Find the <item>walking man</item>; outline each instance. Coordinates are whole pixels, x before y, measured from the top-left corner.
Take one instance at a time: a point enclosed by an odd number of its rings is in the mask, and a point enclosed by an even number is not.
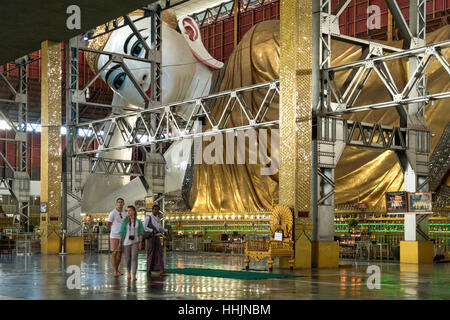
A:
[[[111,261],[114,271],[114,278],[122,275],[119,271],[119,266],[121,259],[121,255],[120,240],[121,236],[120,233],[122,224],[127,215],[127,214],[124,210],[124,201],[121,197],[116,200],[116,208],[111,211],[106,222],[107,225],[110,229],[110,245],[112,253]]]
[[[159,212],[159,207],[156,203],[152,209],[152,214],[146,217],[144,223],[144,230],[152,234],[148,239],[147,245],[148,249],[147,260],[147,273],[151,275],[151,271],[160,271],[160,276],[165,275],[164,269],[163,256],[163,252],[160,237],[162,232],[167,232],[167,229],[162,228],[160,220],[158,216]]]

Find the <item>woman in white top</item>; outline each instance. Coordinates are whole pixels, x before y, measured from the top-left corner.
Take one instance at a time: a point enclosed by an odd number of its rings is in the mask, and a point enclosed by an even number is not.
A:
[[[120,234],[121,236],[121,241],[122,251],[125,256],[128,274],[127,275],[127,279],[131,280],[131,273],[133,273],[133,281],[135,281],[136,277],[138,257],[138,251],[141,250],[143,235],[144,237],[144,230],[143,225],[141,221],[137,219],[137,214],[136,210],[134,206],[127,206],[127,217],[124,221],[122,225]]]

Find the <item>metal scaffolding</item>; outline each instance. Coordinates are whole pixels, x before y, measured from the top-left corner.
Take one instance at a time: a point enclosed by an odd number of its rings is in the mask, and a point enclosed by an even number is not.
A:
[[[313,163],[312,197],[314,203],[312,213],[313,223],[316,227],[313,236],[313,241],[332,240],[334,233],[331,225],[334,221],[319,220],[319,216],[333,216],[334,204],[334,170],[345,145],[396,151],[408,185],[408,191],[423,191],[427,189],[430,142],[430,134],[424,119],[424,107],[431,101],[450,97],[450,92],[427,94],[424,75],[432,59],[436,59],[450,75],[449,63],[442,54],[442,50],[450,47],[450,41],[425,46],[425,1],[411,1],[410,23],[409,27],[395,1],[386,1],[405,41],[402,49],[339,34],[338,19],[349,4],[349,0],[341,1],[333,12],[330,0],[314,1],[314,16],[313,93],[315,103],[313,107],[313,154],[316,159]],[[229,131],[279,125],[279,120],[270,121],[265,118],[266,110],[280,92],[278,80],[270,82],[223,92],[209,96],[161,106],[152,106],[147,103],[148,108],[89,122],[76,122],[71,129],[82,134],[73,141],[72,156],[83,156],[115,150],[156,145],[166,142],[203,136]],[[379,109],[395,106],[400,118],[399,127],[386,126],[375,123],[364,123],[342,119],[341,114]],[[331,40],[361,46],[361,60],[339,66],[331,66]],[[371,76],[378,76],[391,97],[390,101],[381,101],[368,105],[358,105],[358,99]],[[409,58],[410,71],[407,83],[404,88],[398,88],[386,62]],[[256,114],[251,114],[242,96],[254,90],[264,90],[265,97]],[[245,122],[232,128],[225,127],[235,105],[245,114]],[[209,107],[218,99],[227,99],[219,119],[213,119]],[[194,121],[203,117],[212,129],[210,132],[193,132]],[[347,80],[339,87],[335,80],[339,72],[348,72]],[[108,65],[114,62],[119,63],[125,58],[113,53],[103,53],[109,55]],[[190,111],[187,121],[181,121],[175,116],[181,109]],[[116,131],[121,131],[122,142],[111,143],[111,138]],[[108,172],[108,166],[102,163],[102,172]],[[319,228],[328,229],[319,236]],[[417,230],[418,237],[426,233]],[[82,102],[75,99],[76,104]]]
[[[187,100],[145,110],[111,117],[99,120],[81,123],[76,127],[76,131],[81,133],[75,146],[74,155],[84,155],[128,148],[156,145],[166,142],[210,135],[235,130],[243,130],[254,127],[264,127],[278,125],[278,120],[272,121],[268,120],[266,116],[267,111],[273,100],[279,96],[279,80],[226,91],[200,98]],[[257,92],[265,96],[256,113],[252,113],[245,102],[244,95]],[[238,107],[244,115],[242,124],[232,128],[227,127],[231,112]],[[220,99],[226,101],[219,119],[214,119],[208,106]],[[203,117],[213,131],[199,132],[194,132],[194,122]],[[176,115],[181,109],[188,110],[189,116],[186,121],[180,121]],[[122,140],[113,144],[111,138],[117,130],[120,131]],[[155,118],[150,117],[155,114]]]
[[[424,107],[431,101],[450,97],[450,91],[430,94],[426,90],[425,73],[432,59],[436,59],[450,76],[449,63],[442,54],[442,50],[450,47],[450,40],[427,46],[425,41],[426,27],[426,0],[410,0],[410,20],[408,25],[395,0],[385,0],[404,40],[402,49],[340,35],[338,23],[339,16],[349,4],[349,0],[340,1],[335,10],[331,10],[331,0],[314,1],[313,14],[314,43],[313,58],[313,95],[315,95],[313,110],[313,154],[317,155],[314,163],[312,184],[313,208],[312,218],[315,229],[313,233],[313,241],[332,241],[331,225],[333,221],[324,221],[323,217],[329,217],[334,207],[333,199],[334,187],[334,170],[342,152],[344,144],[365,147],[374,147],[395,151],[405,175],[405,188],[407,192],[428,191],[429,171],[430,133],[424,117]],[[333,120],[343,114],[379,109],[395,107],[399,115],[399,127],[385,127],[378,124],[371,124],[342,120]],[[331,66],[331,40],[338,41],[361,46],[361,60],[339,66]],[[380,79],[390,96],[390,101],[381,101],[366,105],[358,105],[357,100],[373,73]],[[388,67],[387,62],[407,58],[409,62],[408,80],[404,88],[398,88]],[[415,229],[405,232],[405,240],[426,239],[426,218],[410,215],[407,229]],[[336,82],[336,75],[341,72],[349,75],[340,87]],[[345,121],[340,125],[336,125],[340,121]],[[338,130],[344,130],[343,135]]]
[[[428,103],[433,101],[450,97],[450,92],[446,92],[431,94],[424,93],[422,96],[413,96],[414,91],[413,89],[423,77],[433,58],[437,60],[446,71],[450,74],[450,64],[442,54],[442,50],[450,47],[450,41],[443,42],[415,49],[408,50],[388,55],[369,58],[363,61],[359,61],[340,66],[332,67],[325,70],[327,80],[330,84],[330,89],[334,99],[328,105],[331,110],[326,114],[333,115],[365,111],[414,103]],[[379,78],[390,95],[392,101],[386,101],[360,106],[356,104],[357,99],[363,91],[368,80],[373,71]],[[403,89],[399,90],[386,63],[404,58],[411,58],[419,55],[423,57],[412,74],[408,82]],[[346,72],[350,70],[353,71],[340,89],[335,81],[336,75],[340,72]],[[417,112],[421,112],[424,105]]]
[[[64,155],[63,178],[62,229],[67,230],[67,221],[82,225],[71,213],[80,209],[83,174],[100,174],[138,176],[145,180],[148,160],[161,167],[161,143],[232,131],[280,125],[278,120],[268,120],[265,116],[270,105],[281,94],[278,80],[223,92],[204,97],[161,106],[161,65],[162,61],[161,8],[158,4],[144,8],[144,16],[133,20],[127,15],[115,20],[106,34],[128,25],[142,44],[145,51],[144,58],[86,48],[80,36],[66,43],[66,150]],[[335,10],[331,11],[331,0],[313,0],[314,51],[313,56],[313,154],[312,195],[313,241],[330,240],[334,234],[333,221],[323,220],[319,224],[320,217],[334,216],[334,171],[345,145],[395,151],[404,172],[406,189],[411,192],[428,190],[428,183],[436,183],[429,175],[430,134],[424,118],[424,109],[431,101],[450,97],[450,92],[428,94],[426,90],[425,72],[435,58],[450,76],[450,65],[441,51],[450,47],[450,41],[429,45],[425,44],[426,16],[426,0],[410,0],[410,23],[408,26],[395,0],[385,0],[404,40],[403,49],[342,35],[339,30],[339,17],[351,1],[341,0]],[[18,212],[28,220],[29,178],[27,164],[27,61],[16,61],[19,69],[19,85],[15,89],[2,72],[0,78],[11,92],[13,99],[0,99],[0,102],[18,105],[17,125],[0,110],[0,116],[11,128],[19,149],[17,166],[11,165],[0,151],[0,156],[13,175],[1,179],[0,184],[9,189],[18,201]],[[114,65],[123,69],[144,101],[144,109],[103,104],[86,101],[86,92],[105,70]],[[395,106],[400,118],[398,127],[342,119],[343,114],[386,108]],[[79,84],[79,50],[108,56],[107,61],[84,87]],[[339,66],[331,66],[331,40],[361,46],[361,60]],[[358,105],[358,99],[371,76],[378,76],[390,96],[390,101],[379,101],[369,105]],[[127,66],[127,59],[148,63],[151,76],[150,96],[144,92]],[[398,88],[386,62],[409,58],[409,78],[404,88]],[[143,161],[109,159],[101,157],[103,152],[139,147],[148,158]],[[107,118],[88,122],[81,121],[80,110],[81,105],[111,109],[111,114]],[[255,91],[263,92],[264,98],[256,113],[252,113],[243,96]],[[138,20],[150,18],[150,46],[135,25]],[[227,127],[231,112],[236,108],[244,115],[242,123],[231,128]],[[218,120],[212,116],[209,108],[221,98],[225,101]],[[209,132],[194,132],[194,121],[204,119],[213,130]],[[427,238],[424,225],[415,228],[422,219],[413,219],[416,237]],[[336,74],[350,73],[341,86],[336,83]],[[187,120],[182,121],[176,116],[182,110],[189,110]],[[111,138],[119,132],[122,140],[114,143]],[[70,231],[74,235],[79,231],[79,227]],[[76,204],[68,208],[69,199]],[[149,154],[146,146],[154,146]],[[442,170],[443,165],[431,172]],[[321,228],[328,231],[319,232]]]
[[[131,124],[120,120],[123,115],[143,109],[89,102],[86,98],[86,92],[101,75],[104,71],[113,68],[120,68],[130,80],[144,102],[144,110],[151,110],[161,105],[162,48],[161,29],[162,24],[161,15],[161,8],[159,4],[152,4],[143,8],[143,16],[132,19],[128,14],[120,17],[105,25],[105,31],[90,37],[91,40],[124,27],[129,27],[142,46],[145,53],[143,57],[136,57],[131,54],[122,54],[97,50],[86,47],[82,36],[76,37],[66,43],[66,111],[65,124],[67,132],[66,149],[64,155],[63,180],[62,219],[62,230],[66,230],[70,235],[74,235],[80,230],[81,222],[72,216],[80,207],[82,188],[88,174],[101,174],[131,176],[139,176],[144,184],[148,184],[144,178],[145,162],[138,161],[83,157],[79,151],[79,128],[81,124],[80,113],[80,106],[88,106],[92,108],[107,108],[111,110],[110,114],[106,119],[101,121],[112,122],[108,119],[120,118],[112,126],[107,129],[109,135],[104,138],[109,141],[117,128],[124,136],[129,132]],[[108,56],[107,61],[81,89],[79,82],[79,51]],[[150,91],[148,95],[141,87],[126,63],[129,60],[147,63],[150,76]],[[149,18],[150,44],[136,26],[137,21]],[[68,220],[74,223],[77,227],[68,229]],[[68,202],[76,204],[68,209]],[[153,120],[156,116],[149,114]],[[152,149],[154,153],[161,150]],[[87,162],[87,167],[82,165]],[[147,150],[143,150],[145,155]]]
[[[449,170],[450,170],[450,122],[446,127],[442,135],[440,140],[434,149],[433,153],[430,157],[430,161],[429,165],[430,167],[429,182],[431,191],[436,191]]]
[[[24,224],[28,232],[30,225],[29,203],[30,179],[28,171],[28,137],[27,133],[28,115],[28,65],[30,62],[28,57],[22,57],[14,62],[18,75],[18,83],[16,87],[9,80],[4,73],[0,73],[0,78],[9,90],[11,95],[11,99],[0,99],[0,102],[17,106],[18,116],[15,122],[12,120],[0,110],[0,120],[4,121],[13,133],[13,138],[0,138],[3,141],[15,142],[17,147],[17,153],[15,159],[15,167],[10,163],[4,154],[0,150],[0,157],[11,173],[10,177],[2,177],[2,183],[8,190],[17,202],[17,212],[23,219],[19,219],[20,228]],[[6,69],[5,73],[10,71]]]

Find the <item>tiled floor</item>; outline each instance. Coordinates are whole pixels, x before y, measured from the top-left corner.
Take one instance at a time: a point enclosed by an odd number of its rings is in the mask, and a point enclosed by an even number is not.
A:
[[[93,254],[92,255],[48,256],[35,255],[30,257],[18,256],[0,256],[0,299],[224,299],[275,299],[279,300],[292,299],[450,299],[450,264],[446,263],[418,267],[391,262],[365,262],[341,261],[341,267],[337,269],[307,270],[297,270],[293,272],[306,276],[297,278],[258,280],[243,280],[171,274],[162,278],[156,272],[150,280],[145,273],[146,261],[143,253],[139,257],[138,280],[130,283],[124,275],[118,279],[113,277],[109,254]],[[169,268],[220,268],[232,270],[243,270],[243,256],[233,255],[178,253],[167,253],[165,261]],[[66,284],[69,276],[65,271],[69,265],[77,265],[81,267],[81,289],[68,289]],[[366,268],[370,265],[378,265],[381,269],[381,288],[370,290],[367,286],[368,273]],[[264,270],[266,266],[263,262],[250,264],[252,269]],[[289,273],[289,270],[278,269],[275,263],[274,273]],[[122,262],[121,269],[125,267]]]

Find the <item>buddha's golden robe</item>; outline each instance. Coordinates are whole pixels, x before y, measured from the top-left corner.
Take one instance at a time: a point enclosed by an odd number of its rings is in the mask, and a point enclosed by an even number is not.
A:
[[[257,211],[264,209],[271,209],[274,204],[278,203],[278,174],[271,176],[261,176],[260,171],[261,165],[216,164],[212,165],[202,164],[195,166],[189,204],[193,212],[216,212]],[[373,206],[384,205],[384,192],[403,190],[403,174],[393,151],[378,152],[354,147],[346,147],[335,170],[335,204],[363,202]],[[279,21],[266,21],[256,25],[248,31],[230,57],[226,67],[224,78],[220,86],[220,91],[247,86],[258,83],[279,79],[280,59],[279,30]],[[433,151],[442,134],[445,127],[450,120],[449,100],[443,99],[426,106],[426,120],[433,136],[431,142],[431,151]],[[449,75],[434,58],[426,72],[427,90],[431,93],[450,91]],[[390,100],[389,94],[377,76],[371,75],[356,105],[362,105]],[[347,117],[350,119],[387,125],[398,125],[398,116],[395,108],[355,113]],[[332,65],[339,65],[361,59],[361,48],[340,42],[332,42]],[[408,71],[408,60],[387,63],[398,88],[403,88],[406,83]],[[427,35],[427,43],[436,43],[450,39],[450,25]],[[255,113],[264,96],[257,93],[245,97],[246,103]],[[267,114],[267,120],[279,120],[278,100],[274,100]],[[228,127],[239,125],[242,118],[239,108],[234,108]],[[223,101],[219,101],[211,109],[215,119],[219,118]],[[337,84],[344,82],[349,72],[336,75]],[[402,42],[398,41],[385,44],[401,48]],[[443,53],[450,61],[450,50],[446,49]]]

